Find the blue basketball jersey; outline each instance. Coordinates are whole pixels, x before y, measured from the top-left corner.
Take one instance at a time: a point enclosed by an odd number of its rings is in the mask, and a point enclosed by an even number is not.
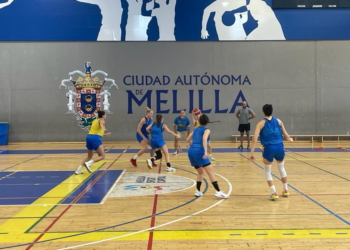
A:
[[[148,135],[148,133],[146,129],[152,122],[154,120],[150,119],[147,119],[147,117],[144,117],[146,121],[146,122],[141,128],[141,130],[142,134],[147,135]]]
[[[260,132],[260,140],[262,145],[273,144],[279,144],[283,142],[282,131],[282,129],[276,117],[272,117],[271,121],[265,118],[265,123],[263,128]]]
[[[152,139],[155,138],[159,139],[163,139],[163,123],[160,123],[158,127],[157,122],[154,122],[151,128]]]
[[[201,126],[196,128],[195,128],[193,132],[192,140],[192,144],[189,146],[192,148],[203,148],[203,137],[204,133],[207,128],[208,127]]]
[[[185,116],[182,120],[180,116],[178,116],[174,121],[174,125],[178,126],[177,127],[177,131],[182,132],[183,132],[187,131],[189,126],[190,126],[190,122],[189,118]]]

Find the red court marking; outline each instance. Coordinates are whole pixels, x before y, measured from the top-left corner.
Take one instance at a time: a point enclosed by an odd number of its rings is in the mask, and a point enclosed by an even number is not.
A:
[[[44,232],[39,235],[33,242],[34,243],[30,245],[24,250],[28,250],[32,248],[36,242],[38,242],[45,234],[45,233],[49,231],[50,229],[72,206],[75,203],[95,184],[104,174],[129,148],[131,146],[129,146],[106,168],[103,172],[94,179],[81,193],[69,204],[66,209],[62,211],[60,215],[44,230]]]
[[[147,250],[151,250],[152,249],[153,241],[153,231],[150,231],[148,243]],[[152,215],[156,214],[158,198],[158,194],[155,194],[153,207],[152,211]],[[150,228],[153,228],[155,225],[155,221],[156,217],[154,216],[152,216],[151,221]],[[160,159],[160,162],[158,170],[158,174],[162,173],[161,172],[162,159]]]
[[[147,250],[151,250],[152,249],[153,241],[153,231],[150,231],[149,237]],[[156,214],[156,211],[158,199],[158,194],[155,194],[153,207],[152,212],[153,215]],[[155,226],[155,217],[154,215],[151,219],[151,223],[150,226],[151,228]]]
[[[343,147],[337,147],[337,149],[345,150],[349,150],[347,148]]]
[[[105,151],[105,153],[109,152],[113,147],[114,149],[114,146],[112,146],[112,147]]]
[[[324,150],[326,148],[322,147],[315,147],[316,150]]]

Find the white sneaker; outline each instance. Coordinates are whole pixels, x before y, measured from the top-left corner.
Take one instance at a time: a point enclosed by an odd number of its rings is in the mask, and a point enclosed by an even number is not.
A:
[[[228,198],[228,197],[229,196],[221,191],[216,191],[215,194],[216,197],[223,198],[225,199]]]
[[[173,155],[177,155],[178,153],[176,150],[173,154]]]
[[[152,164],[153,166],[151,159],[147,159],[146,162],[149,169],[152,169]]]
[[[174,172],[177,170],[175,168],[171,167],[167,167],[167,171],[170,172]]]
[[[197,190],[196,190],[194,194],[196,197],[200,197],[203,196],[203,193]]]
[[[80,165],[79,166],[76,170],[75,173],[76,175],[83,174],[82,168],[84,167]]]
[[[84,165],[89,172],[92,173],[92,171],[90,167],[92,164],[93,163],[85,162],[84,161]]]
[[[212,161],[216,161],[214,157],[210,156],[210,160]]]

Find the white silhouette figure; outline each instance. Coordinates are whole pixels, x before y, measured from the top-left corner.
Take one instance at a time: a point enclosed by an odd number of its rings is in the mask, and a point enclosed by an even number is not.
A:
[[[126,35],[125,40],[128,41],[146,41],[148,40],[147,31],[147,27],[151,19],[151,17],[141,15],[142,1],[144,0],[127,0],[128,4],[129,4],[128,11],[128,17],[126,27]],[[146,8],[147,10],[147,5]]]
[[[108,86],[104,86],[103,88],[103,92],[100,93],[100,96],[103,96],[103,101],[104,111],[108,114],[114,114],[108,109],[110,108],[110,104],[108,99],[111,97],[111,93],[109,91],[110,87]]]
[[[265,1],[261,0],[250,0],[250,4],[246,6],[250,12],[252,16],[258,23],[258,27],[251,32],[247,37],[247,40],[286,40],[281,26],[275,14],[269,5],[267,5]]]
[[[209,17],[212,12],[215,12],[215,18],[214,16],[215,25],[219,40],[244,40],[246,37],[246,35],[242,25],[246,22],[248,17],[246,12],[234,14],[236,19],[234,26],[227,26],[222,23],[222,18],[223,14],[227,11],[232,11],[241,7],[246,6],[246,0],[217,0],[205,8],[202,19],[202,23],[201,38],[203,39],[207,39],[209,35],[206,28]]]
[[[11,4],[13,4],[11,3],[15,0],[8,0],[7,2],[3,3],[0,4],[0,9],[5,7]]]
[[[247,36],[243,26],[243,24],[247,22],[248,20],[248,11],[247,11],[240,13],[234,13],[235,21],[233,25],[229,27],[230,31],[231,32],[227,32],[227,35],[229,36],[225,36],[224,35],[223,40],[245,40]]]
[[[110,41],[112,40],[117,41],[121,41],[121,28],[120,28],[122,12],[123,11],[120,0],[78,0],[76,1],[92,4],[98,5],[101,11],[102,18],[102,24],[97,40],[100,41]]]
[[[175,27],[175,12],[176,0],[151,0],[147,5],[147,10],[152,10],[152,16],[156,16],[159,29],[159,37],[158,41],[175,41],[175,37],[174,33]],[[154,8],[154,4],[155,2],[159,4],[159,8]]]
[[[69,100],[67,104],[68,110],[66,114],[75,114],[77,113],[73,110],[74,106],[74,97],[78,96],[78,95],[74,90],[76,89],[72,86],[69,86],[68,89],[69,90],[66,94],[66,96]]]

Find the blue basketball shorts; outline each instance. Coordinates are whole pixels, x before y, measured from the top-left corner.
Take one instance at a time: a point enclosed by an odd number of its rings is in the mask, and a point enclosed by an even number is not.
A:
[[[203,159],[204,154],[205,152],[203,148],[192,148],[190,147],[188,151],[188,157],[190,161],[191,165],[192,166],[196,168],[197,168],[211,164],[209,158]]]
[[[139,143],[143,140],[143,137],[140,136],[138,132],[136,132],[136,138]],[[146,137],[147,141],[149,139],[148,134],[142,134]]]
[[[86,137],[86,148],[89,150],[96,150],[98,149],[101,144],[102,146],[102,137],[99,135],[92,134],[88,134]]]
[[[262,152],[263,158],[272,163],[275,158],[278,161],[283,161],[285,156],[284,146],[283,143],[279,143],[281,144],[270,144],[264,145],[263,154]]]
[[[150,143],[152,149],[155,149],[160,148],[166,144],[164,140],[156,138],[151,138]]]

